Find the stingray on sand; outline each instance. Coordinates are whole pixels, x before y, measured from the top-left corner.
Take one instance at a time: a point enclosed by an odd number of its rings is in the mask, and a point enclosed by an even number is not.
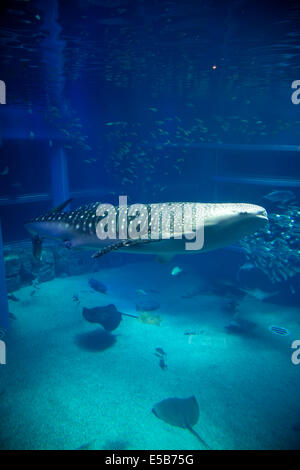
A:
[[[156,315],[150,314],[146,312],[142,312],[140,316],[119,312],[113,303],[108,305],[99,307],[89,308],[83,307],[82,314],[85,319],[86,320],[91,323],[97,323],[101,325],[106,331],[112,331],[118,327],[120,323],[123,316],[125,316],[137,319],[142,323],[155,325],[159,325],[161,321],[160,317]]]
[[[198,434],[192,427],[198,422],[199,416],[199,407],[195,396],[191,396],[191,397],[183,399],[175,397],[166,399],[159,402],[152,407],[152,412],[160,419],[166,422],[171,425],[187,429],[198,439],[200,443],[208,449],[210,449],[206,443]]]
[[[108,331],[112,331],[118,327],[121,321],[122,315],[129,316],[133,315],[126,314],[118,311],[114,304],[110,304],[106,306],[92,308],[88,308],[84,307],[82,312],[83,316],[88,322],[101,324],[104,329]],[[132,316],[135,318],[137,316]]]

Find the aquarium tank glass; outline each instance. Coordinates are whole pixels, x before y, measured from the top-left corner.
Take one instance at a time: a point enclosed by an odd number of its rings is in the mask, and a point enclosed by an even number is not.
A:
[[[300,448],[300,5],[299,1],[229,0],[1,0],[0,13],[0,449],[5,450],[90,450],[119,451],[178,450],[287,450]]]

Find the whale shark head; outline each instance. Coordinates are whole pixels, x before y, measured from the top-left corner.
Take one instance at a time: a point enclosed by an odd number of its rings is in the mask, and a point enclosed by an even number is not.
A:
[[[229,227],[236,230],[241,235],[255,232],[264,226],[268,220],[267,211],[262,207],[257,205],[245,203],[221,203],[217,204],[206,204],[204,210],[204,218],[206,226],[223,227]]]
[[[246,236],[257,232],[265,227],[268,221],[267,211],[262,207],[257,205],[242,203],[221,203],[219,204],[208,204],[207,211],[205,218],[204,228],[205,232],[204,237],[204,250],[209,250],[228,245],[237,241]]]

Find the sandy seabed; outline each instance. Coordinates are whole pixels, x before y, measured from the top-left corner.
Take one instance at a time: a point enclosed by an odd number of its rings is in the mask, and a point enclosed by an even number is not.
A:
[[[300,419],[300,367],[291,363],[291,344],[294,339],[300,339],[300,310],[245,298],[240,306],[241,316],[258,324],[254,330],[243,335],[231,334],[224,328],[231,318],[224,308],[224,298],[211,294],[205,283],[192,272],[184,271],[177,276],[171,276],[171,264],[161,265],[151,260],[103,270],[91,275],[60,278],[41,284],[39,290],[32,296],[33,286],[23,288],[15,293],[19,301],[10,303],[10,308],[16,318],[7,336],[7,365],[0,365],[0,448],[5,449],[201,449],[201,445],[188,430],[174,427],[158,419],[151,411],[156,402],[169,397],[186,397],[195,395],[199,404],[200,417],[195,429],[212,449],[300,449],[300,432],[292,428]],[[145,324],[133,318],[123,317],[120,326],[111,334],[105,334],[100,326],[86,322],[82,316],[82,308],[113,304],[122,312],[136,315],[135,302],[143,296],[159,301],[160,309],[153,313],[161,315],[161,326]],[[88,284],[89,276],[101,280],[107,287],[107,295],[93,291]],[[267,328],[274,324],[290,329],[291,335],[286,337],[276,336]],[[154,354],[157,347],[163,348],[167,355],[168,368],[164,371],[159,365],[159,358]],[[200,286],[201,294],[187,298],[181,297]],[[73,301],[73,295],[77,295],[80,303]],[[197,333],[193,336],[185,335],[187,331]]]

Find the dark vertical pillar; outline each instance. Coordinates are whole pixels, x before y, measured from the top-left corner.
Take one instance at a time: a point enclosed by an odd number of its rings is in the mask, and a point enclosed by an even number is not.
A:
[[[69,181],[68,172],[67,157],[62,147],[60,146],[54,146],[53,149],[53,153],[51,156],[51,181],[52,199],[54,207],[69,199]]]
[[[1,219],[0,222],[0,330],[4,330],[8,329],[9,325],[9,311],[7,293],[6,282],[5,271],[4,258],[3,243],[2,234]]]

